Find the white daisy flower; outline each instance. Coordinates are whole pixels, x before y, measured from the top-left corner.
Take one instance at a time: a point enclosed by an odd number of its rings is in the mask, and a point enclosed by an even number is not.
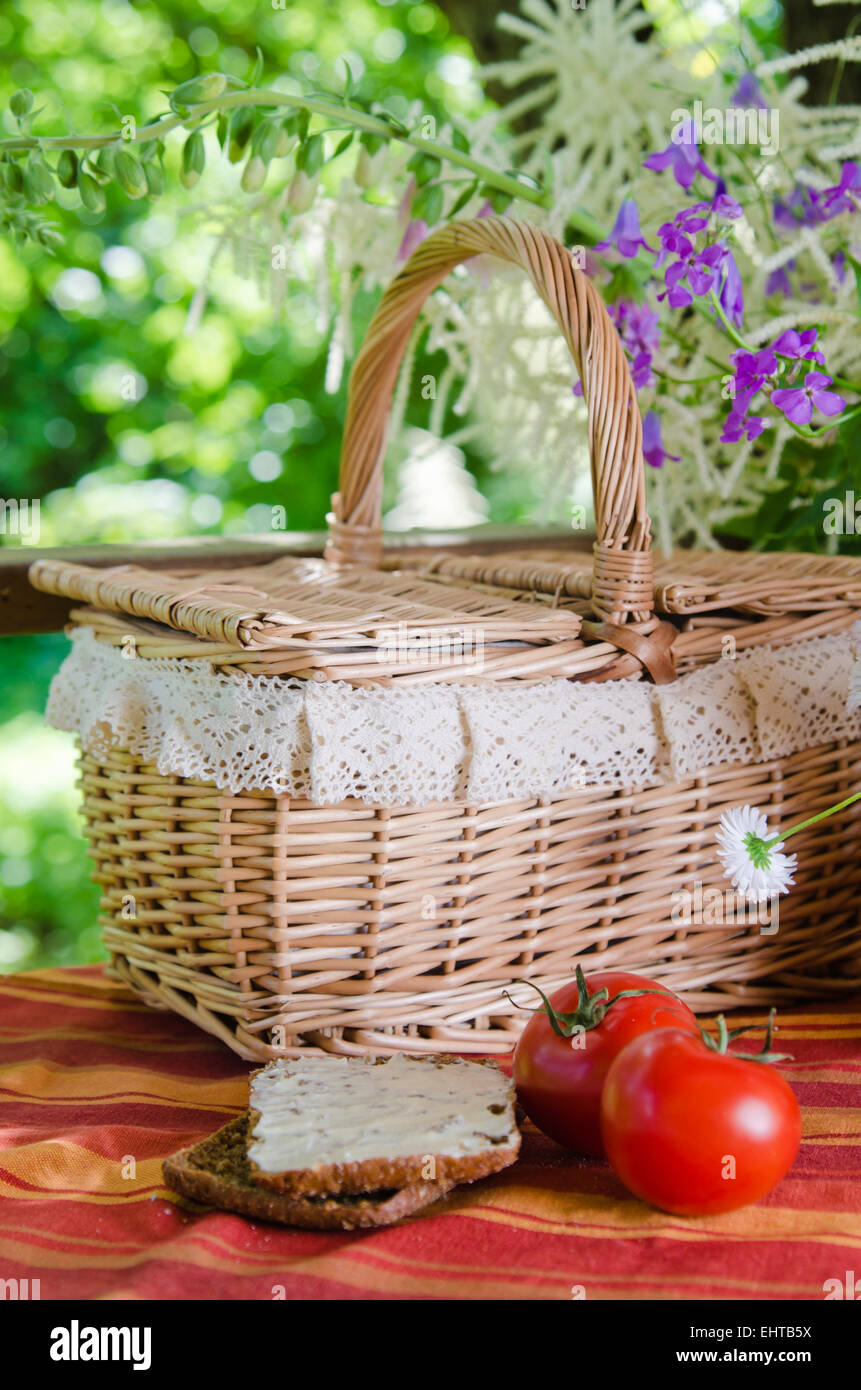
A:
[[[798,857],[781,853],[783,842],[770,835],[767,819],[763,813],[749,806],[733,808],[723,813],[716,838],[720,847],[718,854],[727,876],[738,891],[757,902],[767,901],[777,894],[787,893],[793,880]]]

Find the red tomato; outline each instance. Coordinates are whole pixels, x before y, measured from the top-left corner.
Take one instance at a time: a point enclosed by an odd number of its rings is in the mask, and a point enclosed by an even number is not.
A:
[[[698,1029],[690,1009],[669,991],[640,975],[622,972],[598,972],[585,979],[579,966],[576,979],[555,992],[549,1002],[556,1016],[565,1016],[565,1026],[576,1029],[570,1036],[558,1036],[544,1007],[535,1012],[521,1035],[514,1054],[513,1072],[519,1102],[531,1120],[548,1136],[576,1152],[601,1157],[605,1152],[600,1129],[600,1099],[605,1077],[615,1057],[633,1039],[646,1032],[663,1027]],[[602,990],[608,991],[610,1001],[627,990],[653,991],[608,1004],[593,999]]]
[[[770,1065],[710,1049],[701,1038],[677,1029],[667,1029],[634,1039],[619,1055],[609,1069],[601,1104],[602,1129],[608,1160],[633,1194],[665,1210],[681,1215],[704,1215],[735,1210],[764,1196],[790,1169],[799,1148],[801,1134],[800,1109],[788,1082]]]

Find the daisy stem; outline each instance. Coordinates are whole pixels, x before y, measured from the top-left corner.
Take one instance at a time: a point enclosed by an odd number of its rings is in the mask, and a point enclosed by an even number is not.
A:
[[[771,848],[793,834],[826,818],[847,807],[861,798],[861,790],[840,803],[825,810],[793,826],[767,841],[763,842],[766,848]]]

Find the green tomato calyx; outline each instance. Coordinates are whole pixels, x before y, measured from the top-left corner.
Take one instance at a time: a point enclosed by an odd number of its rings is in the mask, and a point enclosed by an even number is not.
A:
[[[648,994],[659,994],[667,998],[672,998],[665,990],[652,988],[621,991],[610,1000],[608,988],[603,987],[590,996],[582,966],[578,964],[575,973],[578,990],[577,1008],[569,1013],[563,1013],[555,1009],[541,989],[531,981],[519,978],[513,982],[527,985],[536,990],[543,1002],[538,1011],[545,1012],[555,1035],[564,1038],[571,1038],[574,1034],[593,1029],[601,1023],[610,1008],[621,1000]],[[504,996],[518,1008],[526,1007],[516,1003],[505,990]]]
[[[700,1028],[700,1035],[705,1045],[714,1052],[741,1060],[771,1064],[792,1059],[792,1054],[784,1054],[772,1051],[772,1043],[775,1026],[776,1009],[772,1008],[769,1013],[764,1044],[760,1052],[756,1053],[728,1052],[728,1044],[759,1025],[750,1025],[728,1030],[724,1014],[719,1015],[716,1020],[718,1031],[717,1038]]]

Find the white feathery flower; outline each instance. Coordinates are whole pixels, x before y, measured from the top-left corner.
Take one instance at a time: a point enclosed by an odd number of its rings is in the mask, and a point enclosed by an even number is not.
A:
[[[718,68],[699,76],[690,65],[707,40],[671,52],[662,26],[653,27],[638,0],[593,0],[576,10],[570,0],[522,0],[499,18],[500,27],[522,40],[513,56],[484,70],[510,90],[512,101],[473,120],[458,117],[473,156],[500,170],[513,162],[544,182],[549,159],[555,193],[550,209],[516,199],[509,212],[575,243],[578,214],[585,214],[609,231],[623,198],[635,198],[646,240],[684,198],[669,176],[644,169],[642,160],[671,141],[674,108],[692,110],[695,100],[721,111],[735,101],[730,74]],[[575,372],[559,331],[526,279],[512,272],[455,275],[423,310],[418,331],[430,333],[425,345],[445,362],[422,425],[436,432],[447,404],[475,430],[474,446],[494,471],[504,471],[534,500],[533,516],[547,524],[570,521],[570,505],[590,481],[585,405],[571,395]],[[787,329],[819,328],[830,374],[856,381],[861,373],[855,277],[835,270],[835,224],[831,221],[781,229],[775,244],[772,217],[775,200],[788,203],[799,184],[820,192],[839,183],[842,162],[861,151],[861,106],[850,103],[825,107],[806,106],[803,68],[835,53],[854,64],[861,60],[861,35],[775,60],[762,52],[749,31],[744,46],[761,79],[762,99],[779,119],[781,159],[764,158],[756,144],[747,151],[751,180],[742,177],[744,218],[735,222],[730,241],[743,283],[747,342],[763,348]],[[318,307],[317,326],[333,336],[326,383],[332,389],[357,350],[355,295],[378,292],[393,276],[404,229],[399,207],[409,180],[410,146],[388,141],[379,194],[372,205],[351,174],[321,188],[296,237],[285,220],[281,188],[236,209],[232,166],[224,170],[219,205],[201,208],[200,219],[223,245],[234,248],[239,275],[255,274],[262,294],[278,313],[289,293],[305,293]],[[722,440],[727,405],[715,384],[698,388],[730,350],[718,321],[698,321],[696,332],[675,340],[673,318],[663,306],[657,369],[690,385],[664,385],[661,377],[639,390],[640,408],[661,414],[665,452],[680,458],[663,469],[646,469],[650,511],[664,551],[682,536],[701,549],[716,549],[720,530],[731,518],[757,510],[779,470],[792,425],[772,415],[770,431],[755,442]],[[411,385],[408,355],[391,421],[392,443],[398,441]],[[791,292],[778,301],[768,288],[771,273],[795,259]],[[247,294],[238,278],[220,275],[219,294],[245,306]],[[198,275],[199,237],[188,240],[187,274]],[[475,216],[485,198],[478,188],[458,216]],[[518,111],[534,113],[528,129],[512,133]],[[811,279],[819,285],[816,300],[799,297]],[[288,264],[275,266],[272,252],[283,244]],[[451,134],[442,126],[437,138],[448,143]],[[458,185],[445,192],[450,209]],[[787,73],[781,86],[769,74]],[[408,126],[422,115],[414,106]]]
[[[861,36],[854,36],[829,43],[814,45],[798,53],[787,55],[759,63],[754,70],[757,76],[764,76],[788,72],[798,68],[805,67],[833,58],[841,59],[845,62],[861,61]]]
[[[718,856],[734,888],[746,896],[759,902],[767,901],[777,894],[787,893],[793,880],[798,857],[781,853],[783,842],[779,841],[772,845],[766,843],[772,838],[765,815],[754,807],[746,806],[740,808],[736,807],[724,812],[716,836],[719,846]]]

